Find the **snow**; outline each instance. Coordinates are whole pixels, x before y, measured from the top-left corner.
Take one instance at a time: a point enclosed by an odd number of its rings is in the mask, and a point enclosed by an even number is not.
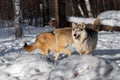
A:
[[[95,19],[96,18],[87,18],[77,17],[71,16],[73,17],[68,17],[68,21],[70,22],[74,22],[80,24],[83,22],[85,22],[87,24],[93,24]]]
[[[106,11],[98,15],[98,19],[99,19],[101,24],[105,25],[116,26],[120,27],[120,11],[117,11],[113,10],[111,11]],[[97,18],[83,18],[81,17],[82,18],[78,17],[71,16],[73,17],[68,17],[68,21],[71,22],[75,22],[79,24],[83,22],[85,22],[87,24],[94,24],[94,20]]]
[[[120,14],[119,16],[120,12],[120,11],[117,11],[114,10],[110,11],[106,11],[98,15],[98,17],[100,20],[101,24],[104,24],[114,26],[120,26]]]
[[[114,80],[117,80],[118,76],[118,75],[113,76],[111,75],[117,74],[119,69],[117,65],[116,64],[111,62],[111,61],[106,60],[99,57],[95,57],[87,55],[85,56],[79,56],[73,55],[75,56],[70,57],[66,59],[65,59],[57,64],[55,68],[55,69],[52,70],[50,74],[49,80],[101,80],[105,79],[106,80],[110,78],[110,77],[114,77]],[[110,76],[109,78],[107,77]]]
[[[97,16],[101,19],[116,19],[120,20],[120,14],[119,16],[120,12],[120,11],[113,10],[111,11],[107,11],[103,12]]]
[[[38,54],[33,55],[25,54],[19,54],[18,52],[19,57],[18,55],[15,59],[15,56],[10,56],[15,54],[16,56],[16,53],[12,53],[8,55],[7,54],[7,59],[5,56],[1,58],[4,58],[2,59],[1,59],[3,64],[1,64],[0,71],[1,69],[0,74],[1,74],[0,76],[0,80],[13,80],[17,78],[21,80],[31,80],[36,78],[40,79],[38,78],[42,78],[42,80],[47,80],[47,77],[46,77],[49,73],[52,67],[52,65],[48,63],[45,56]]]
[[[69,48],[73,53],[74,54],[70,57],[67,57],[63,55],[59,56],[62,58],[60,60],[56,61],[53,60],[54,51],[49,54],[50,58],[45,57],[44,55],[40,54],[41,53],[38,49],[33,51],[34,52],[28,52],[24,51],[23,47],[25,42],[32,43],[35,41],[36,36],[40,33],[54,30],[54,27],[47,26],[45,27],[38,27],[28,26],[24,26],[24,31],[23,29],[24,34],[23,37],[16,40],[15,39],[14,33],[14,29],[13,27],[5,28],[0,28],[0,80],[120,80],[120,36],[120,32],[108,32],[102,31],[98,33],[98,42],[97,47],[94,52],[93,56],[88,55],[82,56],[78,55],[75,51],[75,49],[74,45],[70,46]],[[84,18],[74,17],[70,17],[69,20],[70,21],[79,23],[84,21],[87,23],[94,23],[92,22],[96,19],[92,18]],[[114,23],[114,19],[111,19],[111,23],[113,21]],[[111,12],[107,12],[110,14],[111,14]],[[117,12],[113,14],[116,14],[117,16]],[[110,18],[107,16],[106,16],[106,17]],[[115,25],[117,24],[116,22]]]

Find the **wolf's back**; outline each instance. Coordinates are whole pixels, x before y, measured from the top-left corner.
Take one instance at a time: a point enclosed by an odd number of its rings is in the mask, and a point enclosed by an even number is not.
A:
[[[29,44],[25,43],[24,48],[26,51],[30,52],[36,49],[36,47],[34,43],[31,45],[27,45]]]

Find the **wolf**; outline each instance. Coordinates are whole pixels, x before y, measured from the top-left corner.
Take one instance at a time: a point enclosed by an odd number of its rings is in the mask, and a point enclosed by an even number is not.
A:
[[[91,54],[92,54],[94,50],[96,47],[98,38],[98,34],[97,31],[90,29],[85,28],[85,26],[86,26],[84,22],[81,24],[72,23],[72,33],[73,41],[75,45],[76,50],[80,55]]]
[[[42,54],[46,55],[47,57],[50,50],[51,51],[52,51],[56,53],[55,60],[58,60],[59,56],[60,53],[62,52],[68,55],[69,56],[71,56],[71,51],[66,48],[74,43],[73,42],[72,35],[71,36],[72,32],[72,28],[59,28],[57,29],[53,30],[55,31],[49,32],[44,32],[38,35],[36,38],[35,42],[31,45],[27,45],[27,43],[25,43],[24,48],[26,51],[30,52],[36,49],[37,49],[41,50]]]

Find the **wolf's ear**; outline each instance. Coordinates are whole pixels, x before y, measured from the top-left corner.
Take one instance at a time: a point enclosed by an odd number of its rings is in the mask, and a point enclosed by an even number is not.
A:
[[[73,28],[77,26],[77,24],[73,22],[72,25]]]
[[[83,29],[84,27],[85,29],[85,23],[83,22],[81,24]]]

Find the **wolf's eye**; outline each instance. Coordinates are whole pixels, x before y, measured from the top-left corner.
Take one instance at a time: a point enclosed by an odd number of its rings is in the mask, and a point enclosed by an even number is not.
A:
[[[83,29],[80,29],[80,31],[83,31]]]
[[[73,28],[72,30],[74,31],[76,29]]]

